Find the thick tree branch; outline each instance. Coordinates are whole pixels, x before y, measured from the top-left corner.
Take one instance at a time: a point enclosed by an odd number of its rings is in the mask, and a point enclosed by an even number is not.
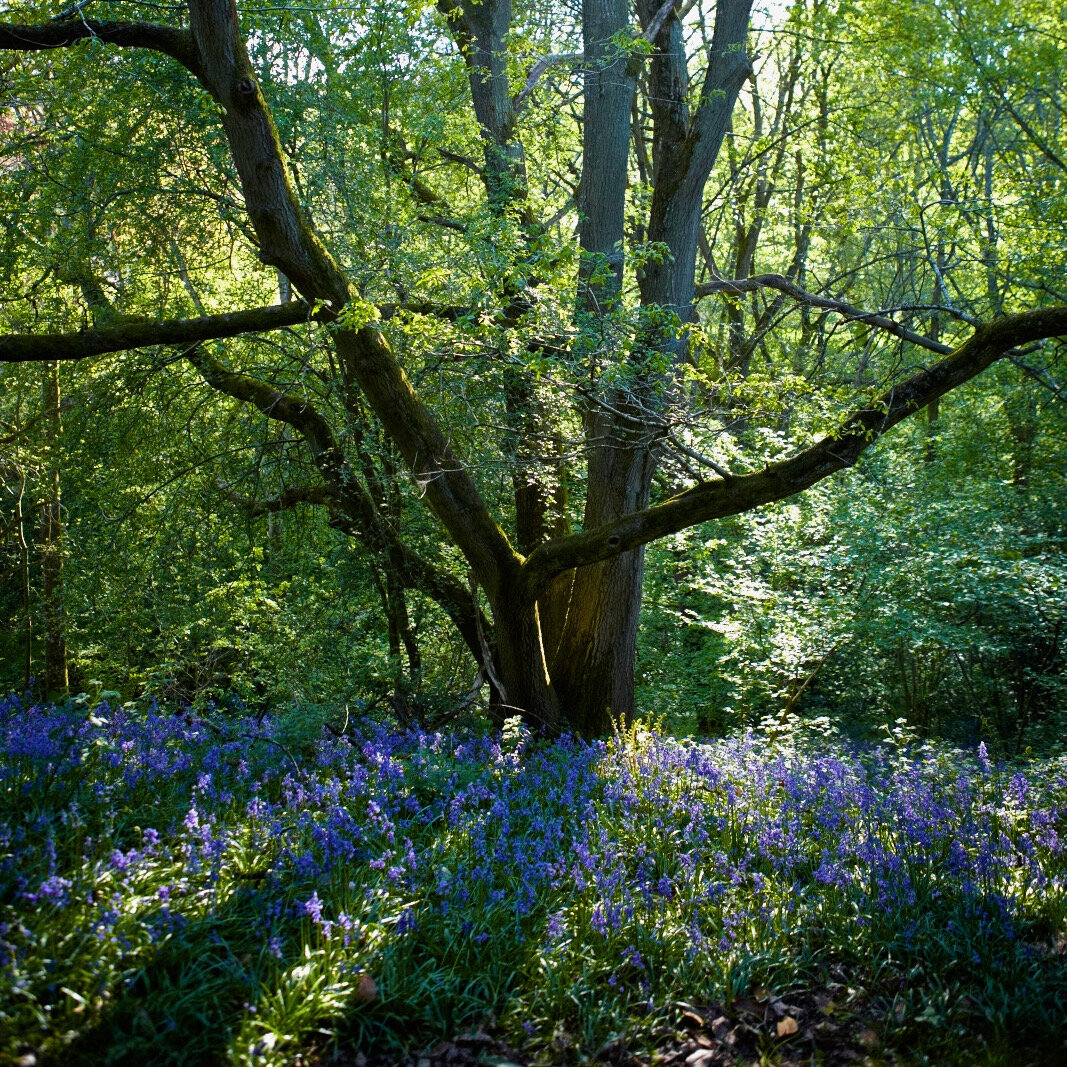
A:
[[[520,560],[497,523],[489,513],[466,466],[456,454],[450,442],[414,390],[381,333],[368,325],[357,331],[336,331],[336,345],[347,375],[357,383],[403,457],[428,506],[447,529],[475,571],[478,582],[492,598],[516,575]]]
[[[260,259],[281,269],[306,298],[327,300],[337,310],[359,294],[317,236],[300,204],[287,171],[277,131],[248,55],[233,0],[189,0],[191,28],[201,54],[205,84],[224,107],[223,126],[240,177],[248,212],[261,245]],[[474,482],[424,402],[416,394],[381,332],[369,323],[359,328],[339,328],[334,336],[347,380],[358,384],[389,436],[395,441],[430,506],[475,569],[480,583],[493,597],[506,579],[516,573],[519,561],[502,530],[490,516]],[[218,371],[218,380],[245,389],[224,371]],[[279,402],[265,394],[261,400],[269,406]]]
[[[654,43],[664,23],[675,7],[675,0],[667,0],[655,11],[640,37],[650,44]]]
[[[306,399],[293,396],[270,383],[230,368],[203,348],[196,348],[186,356],[213,389],[252,405],[269,417],[289,424],[302,434],[330,492],[335,496],[340,497],[348,485],[357,484],[329,423]]]
[[[129,322],[73,333],[0,335],[0,363],[78,360],[96,355],[162,345],[183,345],[253,333],[260,333],[288,327],[309,321],[327,323],[336,320],[336,314],[327,306],[315,311],[305,301],[292,301],[284,304],[189,319],[151,322]],[[444,306],[426,302],[412,301],[401,305],[379,305],[377,309],[383,321],[388,321],[402,311],[453,322],[471,314],[473,309],[468,306]]]
[[[436,149],[439,156],[444,159],[463,166],[469,169],[483,181],[485,176],[484,168],[474,160],[465,155],[441,148]]]
[[[465,224],[447,216],[421,214],[417,216],[418,220],[430,224],[440,226],[464,234],[468,232],[469,227]]]
[[[73,19],[69,21],[55,21],[42,25],[22,25],[0,24],[0,50],[21,51],[37,51],[68,47],[84,40],[96,40],[121,47],[148,49],[170,55],[199,78],[203,75],[198,48],[189,30],[143,22],[120,22]]]
[[[219,481],[218,486],[226,499],[242,508],[253,518],[268,514],[274,514],[294,508],[300,504],[326,506],[336,502],[324,486],[308,486],[290,487],[273,497],[262,499],[254,499],[243,497],[232,489],[227,483]]]
[[[122,23],[72,19],[43,25],[0,25],[0,49],[30,51],[65,47],[90,38],[121,46],[150,49],[170,55],[189,69],[222,107],[222,122],[240,178],[248,212],[260,243],[260,260],[281,269],[307,300],[325,299],[339,308],[354,294],[344,275],[312,229],[291,184],[275,126],[263,96],[239,30],[237,12],[233,0],[189,0],[190,30],[145,23]]]
[[[326,312],[312,313],[311,305],[298,301],[286,304],[195,318],[157,322],[130,322],[74,334],[12,335],[0,338],[0,363],[77,360],[100,354],[161,345],[182,345],[258,332],[264,332],[298,324],[313,318],[323,319],[332,317]]]
[[[599,562],[702,522],[739,513],[795,495],[836,472],[854,465],[859,456],[887,430],[978,374],[1017,347],[1051,337],[1067,335],[1067,305],[1009,316],[977,329],[970,339],[942,360],[890,388],[870,406],[854,412],[837,430],[798,454],[750,474],[702,483],[663,503],[586,532],[547,543],[530,554],[522,569],[523,596],[533,599],[556,576],[568,570]]]

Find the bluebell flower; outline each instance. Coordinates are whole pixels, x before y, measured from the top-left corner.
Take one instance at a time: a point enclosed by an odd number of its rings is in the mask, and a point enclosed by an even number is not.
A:
[[[314,891],[311,897],[302,905],[305,912],[311,919],[314,924],[319,924],[322,920],[322,914],[323,904],[320,900],[316,891]]]

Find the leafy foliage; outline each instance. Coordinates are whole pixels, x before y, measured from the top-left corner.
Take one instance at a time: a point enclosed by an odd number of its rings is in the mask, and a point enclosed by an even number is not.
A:
[[[516,4],[503,53],[508,96],[528,95],[507,134],[525,169],[504,209],[487,191],[484,133],[471,110],[467,64],[440,11],[396,1],[241,12],[253,63],[299,197],[352,282],[333,329],[379,328],[513,543],[519,543],[524,491],[542,507],[541,536],[561,538],[585,521],[593,411],[656,406],[653,504],[718,474],[754,472],[834,429],[844,406],[869,401],[928,356],[842,306],[877,312],[941,345],[957,344],[978,320],[1067,299],[1062,151],[1062,12],[1034,3],[803,2],[757,20],[749,52],[759,56],[700,204],[699,319],[683,329],[678,307],[642,302],[641,286],[674,252],[648,233],[655,190],[651,66],[656,50],[634,25],[611,35],[605,63],[625,58],[636,79],[622,241],[608,253],[578,250],[583,133],[574,101],[583,83],[581,28],[574,9]],[[45,581],[36,513],[58,477],[66,523],[63,593],[73,693],[99,678],[130,696],[270,707],[392,705],[406,718],[448,713],[476,672],[439,599],[399,583],[396,565],[317,496],[321,476],[300,433],[209,387],[184,350],[161,347],[62,366],[63,441],[54,441],[35,368],[4,364],[1,406],[0,675],[14,687],[44,674]],[[1063,718],[1063,345],[1053,341],[987,373],[867,459],[856,476],[756,516],[726,519],[651,549],[640,680],[646,710],[669,709],[678,728],[717,732],[787,710],[837,716],[859,732],[902,714],[918,730],[964,740],[987,735],[1012,749],[1054,741]],[[290,282],[262,264],[213,98],[172,62],[95,40],[6,63],[0,76],[2,211],[0,327],[6,332],[76,331],[220,312],[293,295]],[[387,528],[439,572],[466,588],[470,565],[424,508],[429,481],[409,468],[340,365],[328,332],[309,321],[273,334],[204,342],[204,352],[322,413]],[[692,50],[690,97],[704,73],[713,5],[696,3],[680,26]],[[738,293],[715,289],[723,277],[749,278],[776,271],[817,302],[762,286]],[[600,289],[614,279],[620,256],[619,299],[596,314],[574,311],[582,283]],[[43,18],[40,4],[16,4],[4,18]],[[99,17],[122,18],[128,6],[97,2]],[[525,83],[543,59],[556,59],[529,90]]]
[[[1061,538],[1062,484],[1053,477],[1025,495],[1003,477],[1003,462],[986,442],[954,438],[948,429],[939,440],[940,460],[916,470],[912,457],[922,439],[885,449],[853,475],[847,497],[834,486],[718,528],[681,535],[651,556],[652,574],[644,635],[642,691],[646,706],[677,708],[676,728],[718,733],[783,714],[827,715],[853,734],[871,736],[885,720],[903,717],[916,731],[974,745],[979,738],[994,739],[1008,751],[1055,748],[1062,735],[1065,698],[1063,668],[1064,611]]]

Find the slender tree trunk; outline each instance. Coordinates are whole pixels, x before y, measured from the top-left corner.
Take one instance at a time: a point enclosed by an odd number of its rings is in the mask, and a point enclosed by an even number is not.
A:
[[[1038,421],[1036,400],[1032,391],[1018,390],[1005,400],[1004,408],[1008,421],[1012,447],[1011,456],[1011,485],[1021,501],[1025,502],[1029,494],[1035,444],[1038,436]]]
[[[69,687],[65,625],[65,611],[63,591],[63,526],[61,510],[61,491],[59,449],[62,431],[60,404],[59,364],[53,362],[46,365],[43,392],[45,419],[50,435],[47,467],[48,491],[40,512],[40,525],[44,667],[42,686],[45,695],[64,694]]]
[[[926,406],[926,422],[923,452],[924,461],[928,466],[933,464],[937,458],[938,442],[942,428],[941,420],[940,399],[935,399]],[[935,342],[940,341],[942,318],[940,311],[936,310],[931,314],[928,335]],[[940,306],[945,300],[939,271],[935,283],[933,301],[935,307]],[[938,243],[938,258],[943,264],[943,243]]]
[[[24,470],[19,471],[20,482],[15,504],[15,526],[20,554],[20,572],[24,619],[24,688],[28,690],[32,676],[33,622],[32,597],[30,569],[30,547],[26,532],[26,518],[23,507],[26,484],[26,475]]]

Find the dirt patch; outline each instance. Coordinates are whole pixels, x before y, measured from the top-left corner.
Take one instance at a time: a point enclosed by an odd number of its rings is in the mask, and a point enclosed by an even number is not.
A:
[[[616,1067],[734,1067],[764,1062],[786,1065],[818,1062],[826,1067],[903,1063],[881,1041],[879,1016],[865,1003],[855,998],[845,986],[799,991],[780,998],[761,989],[726,1006],[721,1004],[677,1004],[674,1023],[641,1040],[639,1050],[623,1036],[597,1050],[591,1060]],[[351,1050],[319,1059],[309,1058],[300,1062],[309,1065],[337,1064],[341,1067],[551,1067],[577,1061],[587,1062],[564,1036],[559,1042],[518,1050],[492,1033],[491,1028],[472,1031],[409,1054],[382,1056]]]

